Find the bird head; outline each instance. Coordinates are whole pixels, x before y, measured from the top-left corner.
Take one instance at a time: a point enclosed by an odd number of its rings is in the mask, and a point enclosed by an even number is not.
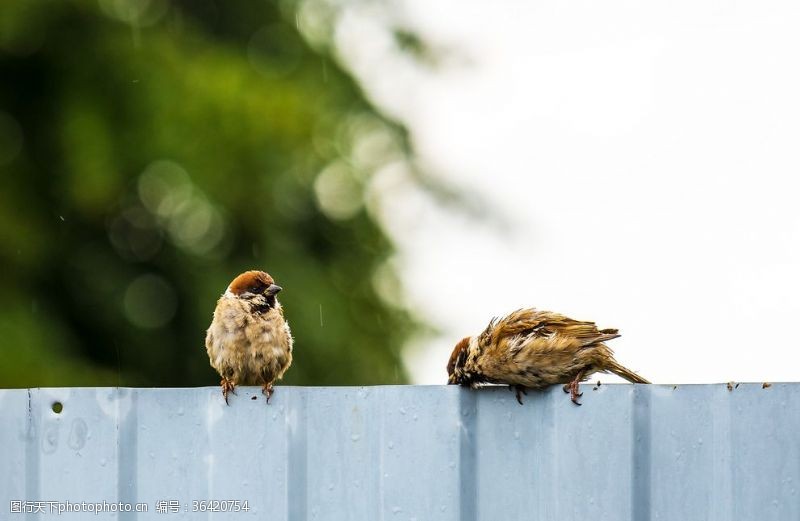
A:
[[[469,344],[472,337],[465,337],[456,344],[451,354],[447,365],[448,377],[448,384],[462,384],[466,383],[467,376],[464,372],[464,367],[467,357]]]
[[[234,297],[250,301],[258,310],[275,308],[277,302],[276,294],[283,289],[274,283],[273,279],[268,273],[261,271],[253,270],[242,273],[233,280],[227,288],[226,293]]]

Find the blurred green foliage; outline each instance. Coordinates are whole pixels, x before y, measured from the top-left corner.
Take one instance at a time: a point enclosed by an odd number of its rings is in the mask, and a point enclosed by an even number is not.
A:
[[[404,132],[373,109],[352,79],[320,47],[311,48],[297,31],[295,3],[259,2],[108,0],[15,0],[0,3],[0,238],[0,347],[0,387],[124,385],[216,385],[218,377],[209,366],[203,339],[217,298],[237,273],[252,268],[266,269],[286,289],[280,296],[296,338],[295,362],[284,382],[315,385],[397,383],[405,381],[399,351],[418,325],[406,311],[384,301],[375,289],[377,276],[385,287],[397,287],[396,275],[385,266],[393,246],[363,203],[369,177],[381,166],[407,156]]]

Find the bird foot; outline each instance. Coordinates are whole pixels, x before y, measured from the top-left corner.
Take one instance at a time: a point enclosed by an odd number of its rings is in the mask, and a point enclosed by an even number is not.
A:
[[[583,392],[579,392],[579,386],[582,375],[579,374],[577,377],[567,384],[563,385],[563,389],[565,393],[569,393],[571,396],[571,401],[577,405],[583,405],[578,402],[578,398],[583,396]]]
[[[232,393],[236,395],[234,382],[223,377],[220,384],[222,388],[222,391],[226,405],[229,405],[228,398],[228,393]]]
[[[269,401],[271,397],[274,392],[274,390],[271,383],[265,383],[262,387],[262,392],[266,397],[266,403],[269,404]]]
[[[526,387],[522,385],[509,385],[509,391],[513,390],[512,389],[516,391],[516,398],[519,404],[523,406],[521,395],[527,395]]]

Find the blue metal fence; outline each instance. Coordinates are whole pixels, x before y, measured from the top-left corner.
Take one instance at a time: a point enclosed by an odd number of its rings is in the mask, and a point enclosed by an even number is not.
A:
[[[0,519],[47,519],[59,510],[69,519],[89,519],[88,515],[67,510],[100,509],[100,519],[419,520],[741,520],[800,520],[800,384],[743,384],[729,391],[727,385],[583,385],[583,407],[574,406],[559,388],[528,395],[522,407],[504,387],[472,391],[451,386],[319,387],[278,387],[269,406],[256,388],[240,388],[227,408],[217,388],[183,389],[92,388],[0,390]]]

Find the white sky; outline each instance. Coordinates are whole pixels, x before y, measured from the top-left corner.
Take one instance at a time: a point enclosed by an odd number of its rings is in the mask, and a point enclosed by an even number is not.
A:
[[[611,343],[619,361],[657,383],[798,380],[798,317],[800,313],[800,189],[800,3],[784,1],[745,0],[644,3],[615,0],[604,2],[482,2],[405,0],[389,16],[368,1],[346,11],[339,26],[338,42],[343,55],[376,103],[409,126],[419,155],[435,174],[481,195],[512,224],[510,231],[440,207],[422,195],[404,189],[400,174],[387,172],[377,180],[393,189],[383,208],[388,227],[401,249],[397,260],[412,307],[441,329],[441,335],[410,345],[407,362],[415,383],[443,383],[449,350],[460,337],[480,332],[490,317],[529,305],[619,328],[623,336]],[[439,70],[426,70],[393,51],[382,24],[398,16],[434,44],[453,51],[456,57]]]

